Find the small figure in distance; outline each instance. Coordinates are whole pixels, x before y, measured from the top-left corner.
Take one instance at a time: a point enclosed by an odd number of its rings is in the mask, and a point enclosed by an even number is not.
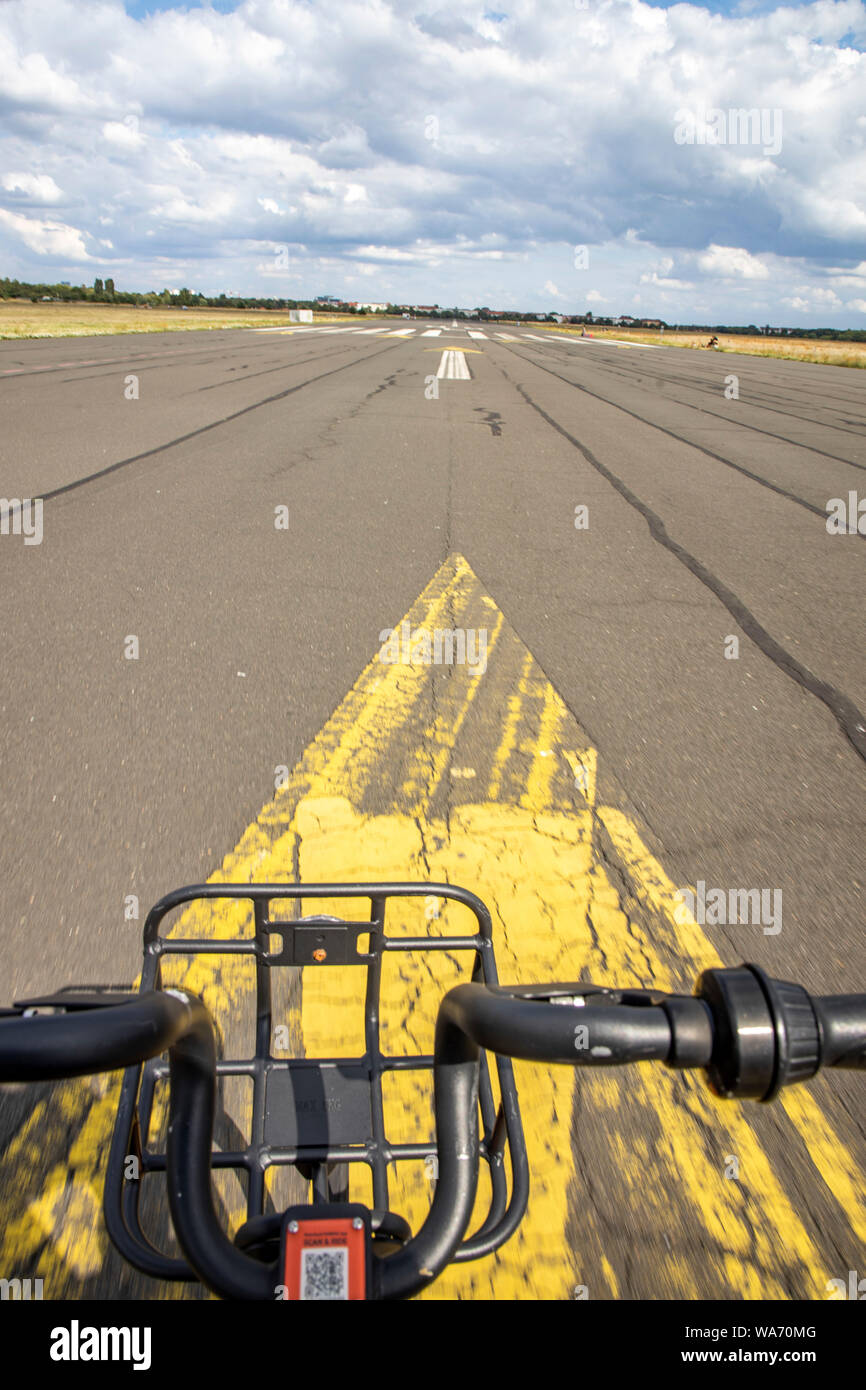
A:
[[[705,346],[708,349],[718,348],[719,344],[718,337],[714,335],[708,342]]]

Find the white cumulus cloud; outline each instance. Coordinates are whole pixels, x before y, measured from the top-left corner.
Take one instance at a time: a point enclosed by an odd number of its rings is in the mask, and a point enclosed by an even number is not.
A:
[[[45,204],[53,204],[62,200],[63,195],[61,190],[50,175],[21,172],[13,172],[4,175],[2,179],[3,188],[9,192],[22,194],[30,201]]]
[[[822,312],[842,320],[861,295],[866,246],[865,10],[863,0],[810,0],[794,6],[743,3],[722,14],[694,2],[663,6],[643,0],[515,0],[490,10],[484,0],[453,6],[394,0],[239,0],[233,7],[160,0],[161,8],[101,0],[12,0],[0,4],[0,169],[29,171],[30,185],[4,186],[0,200],[17,215],[28,201],[55,208],[56,223],[32,224],[25,238],[7,219],[0,227],[0,247],[7,273],[43,278],[85,254],[107,217],[128,288],[195,283],[208,290],[280,293],[278,273],[262,271],[262,245],[277,237],[292,248],[289,293],[343,292],[361,260],[370,297],[405,300],[547,308],[554,285],[562,312],[577,312],[587,304],[586,275],[571,260],[574,246],[589,247],[594,299],[618,312],[641,294],[645,314],[694,322],[697,281],[709,322],[765,320],[793,300],[819,305],[812,291],[834,287],[839,301],[824,300]],[[709,110],[781,112],[779,152],[738,121],[739,140],[722,144],[676,142],[676,112]]]
[[[5,226],[32,251],[41,256],[49,255],[74,261],[87,261],[89,257],[82,233],[77,229],[62,223],[32,219],[0,209],[0,226]]]
[[[706,274],[719,276],[725,278],[766,279],[770,272],[764,263],[745,249],[711,244],[703,255],[698,257],[698,265]]]

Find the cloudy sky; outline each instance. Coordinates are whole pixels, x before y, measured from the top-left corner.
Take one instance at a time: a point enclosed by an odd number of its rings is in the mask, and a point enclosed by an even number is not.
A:
[[[675,4],[622,0],[228,0],[180,4],[146,0],[0,0],[0,275],[77,283],[111,275],[118,288],[177,288],[300,297],[331,293],[353,299],[661,317],[666,320],[866,327],[866,9],[860,0],[824,0],[782,7],[760,0]],[[755,109],[755,123],[729,114]]]

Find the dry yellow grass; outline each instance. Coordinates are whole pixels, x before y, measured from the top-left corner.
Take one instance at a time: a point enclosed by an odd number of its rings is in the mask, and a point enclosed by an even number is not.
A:
[[[830,340],[826,341],[792,338],[769,338],[757,335],[718,334],[720,351],[849,367],[866,368],[866,343]],[[704,350],[709,339],[713,336],[711,332],[696,333],[665,330],[662,335],[656,330],[601,328],[592,327],[587,330],[595,337],[673,347]],[[537,325],[550,331],[581,335],[580,327],[564,325]]]
[[[205,308],[149,308],[127,305],[72,303],[33,303],[28,300],[0,300],[0,339],[26,339],[234,328],[291,326],[288,311],[215,309]],[[336,321],[355,317],[335,314],[316,314],[314,322]]]

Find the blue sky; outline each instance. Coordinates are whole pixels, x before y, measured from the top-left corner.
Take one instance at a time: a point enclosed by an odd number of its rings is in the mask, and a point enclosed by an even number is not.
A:
[[[125,9],[129,15],[137,19],[141,19],[159,11],[202,8],[210,8],[223,13],[229,12],[238,8],[243,0],[189,0],[185,5],[173,4],[171,0],[125,0]]]
[[[120,288],[178,288],[302,297],[328,292],[352,299],[664,317],[667,321],[866,326],[865,12],[862,0],[696,5],[603,0],[231,0],[175,5],[152,0],[0,0],[0,273],[35,280],[113,278]]]
[[[204,8],[209,8],[223,12],[229,12],[240,7],[244,0],[188,0],[183,4],[177,4],[170,0],[125,0],[124,7],[129,14],[138,19],[158,11]],[[748,15],[781,8],[770,0],[715,0],[699,7],[714,13],[729,15]],[[491,7],[484,13],[499,23],[509,17],[507,9]],[[669,0],[669,4],[661,0],[649,0],[652,4],[660,8],[671,8],[673,3],[681,3],[681,0]],[[811,3],[811,0],[787,0],[786,8],[794,8]]]

